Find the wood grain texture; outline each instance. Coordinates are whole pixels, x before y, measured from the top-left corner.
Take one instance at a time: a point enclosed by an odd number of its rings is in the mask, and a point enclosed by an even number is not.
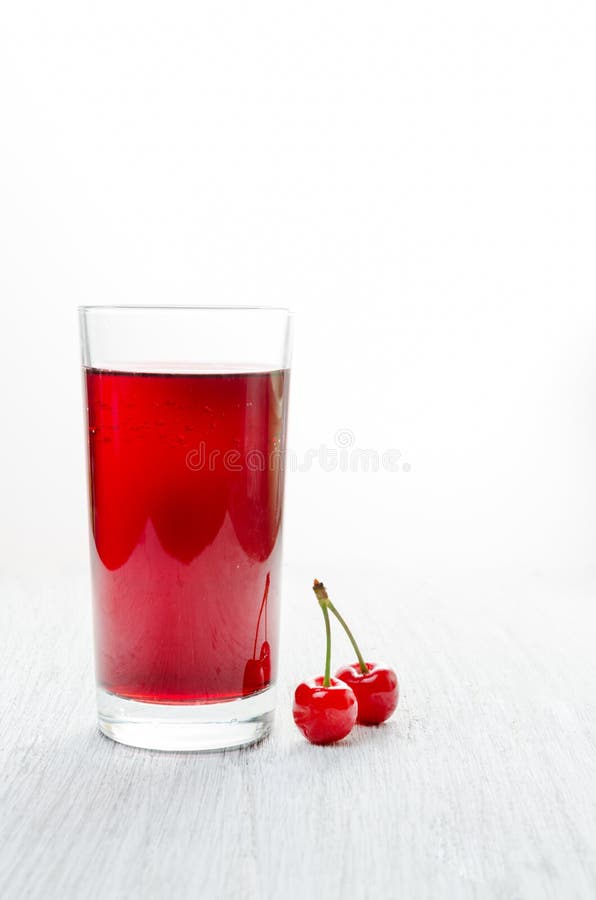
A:
[[[88,590],[84,580],[36,588],[14,581],[2,581],[1,800],[0,893],[3,898],[259,898],[471,898],[571,900],[596,896],[596,675],[592,584],[533,574],[494,581],[485,574],[447,574],[428,583],[395,570],[369,574],[332,568],[324,573],[286,569],[279,711],[274,735],[255,749],[211,755],[150,753],[114,744],[95,731]],[[333,598],[351,618],[369,657],[389,658],[399,672],[403,695],[395,718],[379,729],[357,729],[343,743],[327,749],[306,744],[291,721],[291,694],[295,682],[320,670],[323,658],[323,623],[308,586],[313,574],[325,579]],[[337,665],[352,656],[338,633],[334,656]]]

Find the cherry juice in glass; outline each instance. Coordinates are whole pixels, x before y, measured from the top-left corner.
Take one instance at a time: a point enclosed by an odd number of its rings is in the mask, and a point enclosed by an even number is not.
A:
[[[247,697],[267,688],[276,678],[279,607],[284,444],[289,373],[285,370],[208,374],[111,371],[89,367],[85,369],[88,412],[92,567],[98,687],[127,700],[156,704],[213,703]]]

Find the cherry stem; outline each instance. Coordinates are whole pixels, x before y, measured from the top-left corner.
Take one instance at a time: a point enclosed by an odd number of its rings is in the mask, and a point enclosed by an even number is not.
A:
[[[267,572],[264,593],[258,615],[253,648],[253,659],[256,658],[256,650],[260,623],[263,611],[265,608],[265,641],[267,638],[267,604],[270,582],[270,572]]]
[[[322,603],[320,604],[325,621],[326,637],[326,651],[325,666],[323,684],[324,687],[329,687],[330,685],[331,650],[331,631],[329,615],[326,604]]]
[[[366,674],[369,670],[368,666],[363,657],[356,641],[352,633],[347,624],[339,612],[332,603],[329,598],[324,584],[315,579],[313,589],[324,612],[330,610],[339,622],[349,639],[355,651],[362,674]]]

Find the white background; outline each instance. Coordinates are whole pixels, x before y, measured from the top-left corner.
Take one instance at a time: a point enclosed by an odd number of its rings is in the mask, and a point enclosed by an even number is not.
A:
[[[442,568],[582,574],[592,568],[595,532],[596,330],[594,249],[596,237],[596,8],[592,2],[301,2],[38,2],[3,3],[0,15],[0,358],[2,385],[0,563],[3,571],[45,577],[86,567],[86,497],[76,307],[79,303],[285,304],[297,311],[290,440],[296,454],[333,441],[337,429],[350,429],[361,447],[399,449],[410,473],[324,473],[317,466],[288,478],[285,557],[324,577],[326,561],[365,566],[391,560],[425,574]]]

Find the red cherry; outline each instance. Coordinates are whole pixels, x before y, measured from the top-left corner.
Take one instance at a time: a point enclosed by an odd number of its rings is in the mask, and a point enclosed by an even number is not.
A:
[[[380,724],[390,717],[397,707],[399,698],[399,687],[396,673],[392,669],[373,663],[366,663],[368,670],[365,674],[361,670],[360,663],[356,663],[342,667],[336,672],[336,677],[351,687],[355,694],[358,702],[358,714],[357,721],[361,724],[367,725]]]
[[[296,687],[293,709],[294,720],[297,726],[312,744],[329,744],[340,740],[349,734],[356,721],[358,708],[355,694],[351,688],[342,681],[330,677],[328,686],[324,685],[324,677],[320,676],[300,684]]]
[[[262,667],[265,684],[268,685],[271,679],[271,653],[268,641],[264,641],[261,647],[260,654],[260,660]]]
[[[251,659],[246,662],[244,671],[242,692],[243,696],[247,696],[261,690],[265,687],[265,679],[261,661],[257,659]]]
[[[269,685],[271,678],[271,669],[270,646],[266,640],[262,645],[259,659],[252,659],[248,660],[245,666],[243,681],[243,697],[264,689]]]

